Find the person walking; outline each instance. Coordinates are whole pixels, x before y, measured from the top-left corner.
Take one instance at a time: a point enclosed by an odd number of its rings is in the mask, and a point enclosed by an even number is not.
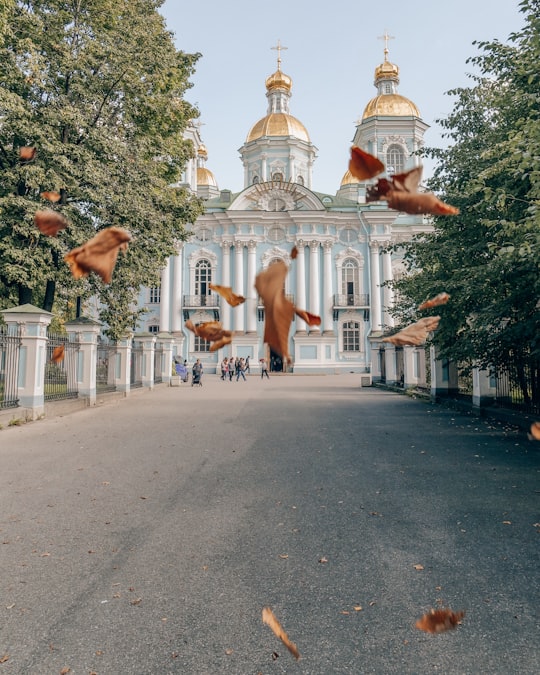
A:
[[[241,374],[242,378],[243,377],[244,381],[246,381],[245,372],[244,374],[245,365],[244,360],[242,357],[239,361],[237,358],[236,365],[236,381],[238,381]]]
[[[249,375],[250,373],[250,358],[248,355],[245,360],[245,369],[244,369]]]
[[[229,381],[232,382],[233,376],[235,372],[235,361],[234,357],[231,357],[229,361],[228,374],[229,372]]]
[[[222,360],[221,365],[221,377],[220,379],[225,381],[227,379],[228,373],[228,358],[226,357]]]
[[[268,368],[267,362],[265,358],[261,358],[260,360],[261,368],[261,378],[262,380],[265,374],[268,380],[269,379]]]

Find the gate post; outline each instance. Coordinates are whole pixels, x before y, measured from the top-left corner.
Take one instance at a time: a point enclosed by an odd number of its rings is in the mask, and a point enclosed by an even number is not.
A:
[[[161,372],[162,382],[168,385],[170,384],[172,374],[173,352],[173,346],[174,338],[171,334],[163,332],[165,333],[157,333],[156,342],[162,345]]]
[[[473,389],[472,398],[473,407],[483,407],[487,405],[491,405],[494,401],[496,396],[496,379],[489,370],[480,368],[475,366],[472,370]]]
[[[30,304],[26,304],[7,310],[1,310],[5,321],[8,326],[20,326],[21,336],[21,343],[19,353],[18,384],[18,395],[20,407],[24,409],[26,419],[33,420],[44,414],[44,384],[47,338],[47,327],[53,318],[53,314]]]
[[[121,391],[126,395],[130,394],[131,372],[131,353],[132,339],[130,334],[117,340],[114,367],[114,381],[117,391]]]
[[[141,376],[142,386],[150,389],[154,389],[154,355],[156,336],[151,333],[139,333],[134,335],[134,339],[142,346],[142,353]]]
[[[453,395],[458,393],[458,381],[456,364],[448,359],[442,359],[438,358],[438,351],[434,345],[430,345],[430,352],[431,376],[431,396],[434,400],[438,396],[446,396]]]
[[[76,379],[79,396],[87,398],[90,406],[96,405],[97,348],[97,339],[100,332],[101,323],[92,319],[84,317],[80,317],[76,319],[66,322],[65,325],[70,341],[79,341],[79,349],[77,357]]]
[[[386,376],[386,384],[390,385],[394,385],[398,384],[397,368],[396,353],[396,349],[394,345],[386,343],[384,349],[385,368]]]
[[[412,346],[403,346],[404,372],[404,389],[416,388],[420,381],[419,352],[416,347]]]

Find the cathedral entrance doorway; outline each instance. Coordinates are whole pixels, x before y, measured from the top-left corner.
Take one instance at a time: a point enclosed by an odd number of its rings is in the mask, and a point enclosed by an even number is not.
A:
[[[281,356],[276,352],[270,348],[269,353],[270,351],[270,356],[269,360],[270,366],[270,372],[283,372],[284,368],[283,367],[283,360]]]

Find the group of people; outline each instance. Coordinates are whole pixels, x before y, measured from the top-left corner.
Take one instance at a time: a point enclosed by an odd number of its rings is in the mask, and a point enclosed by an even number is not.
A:
[[[246,381],[245,373],[250,374],[250,368],[249,355],[246,359],[242,358],[226,357],[221,361],[221,380],[227,380],[232,381],[235,374],[237,382],[241,376]]]

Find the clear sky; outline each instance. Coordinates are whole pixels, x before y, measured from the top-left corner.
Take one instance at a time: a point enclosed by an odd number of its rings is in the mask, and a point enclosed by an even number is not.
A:
[[[313,190],[335,194],[347,167],[349,151],[356,124],[368,102],[377,93],[373,83],[375,67],[383,61],[384,40],[378,38],[387,32],[391,36],[388,59],[400,67],[399,93],[412,100],[419,109],[423,120],[430,126],[424,138],[427,146],[445,146],[437,120],[445,117],[452,111],[454,98],[445,93],[454,88],[473,85],[467,74],[474,71],[466,59],[479,53],[474,41],[495,40],[507,43],[510,34],[521,29],[525,22],[517,0],[370,0],[272,0],[268,2],[253,0],[166,0],[161,10],[170,31],[174,33],[177,48],[190,53],[202,53],[186,98],[201,111],[201,134],[208,151],[207,168],[213,171],[220,188],[237,192],[243,189],[243,168],[238,151],[254,123],[267,114],[265,79],[277,68],[277,51],[270,49],[279,42],[288,49],[282,51],[282,71],[293,79],[290,113],[303,123],[318,151],[313,170]],[[429,176],[430,166],[425,165],[424,177]]]

